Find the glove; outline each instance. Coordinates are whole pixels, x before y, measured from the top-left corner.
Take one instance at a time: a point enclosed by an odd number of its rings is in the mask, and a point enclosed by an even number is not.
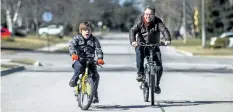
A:
[[[77,60],[79,59],[78,55],[74,54],[72,54],[72,61]]]
[[[103,65],[104,63],[105,62],[101,59],[98,59],[97,62],[99,65]]]

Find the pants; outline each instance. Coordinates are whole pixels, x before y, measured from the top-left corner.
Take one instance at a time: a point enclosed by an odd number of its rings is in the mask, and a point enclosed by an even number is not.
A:
[[[78,81],[79,75],[80,74],[84,73],[85,71],[86,64],[79,61],[75,61],[73,65],[72,66],[74,69],[74,74],[71,80],[75,81],[76,82]],[[99,81],[99,75],[97,71],[97,67],[95,65],[91,65],[89,68],[89,72],[93,73],[93,82],[94,80],[96,87],[95,92],[95,94],[96,92],[95,97],[98,97],[98,90],[97,92]]]
[[[135,48],[136,56],[136,61],[137,65],[136,65],[138,70],[137,73],[138,74],[144,75],[144,59],[145,57],[150,55],[149,53],[149,49],[142,46],[139,46]],[[155,48],[153,52],[154,56],[153,57],[153,61],[156,61],[156,65],[159,66],[157,78],[157,85],[161,84],[160,83],[160,80],[162,76],[163,70],[162,61],[160,49],[158,46],[157,48]]]

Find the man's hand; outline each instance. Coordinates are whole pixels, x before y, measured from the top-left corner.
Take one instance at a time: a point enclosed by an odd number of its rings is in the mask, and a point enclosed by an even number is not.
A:
[[[74,54],[72,54],[72,61],[77,60],[79,59],[78,55]]]
[[[165,45],[167,46],[171,45],[171,41],[165,41]]]
[[[104,63],[105,62],[101,59],[98,59],[97,62],[99,65],[103,65]]]
[[[132,42],[132,46],[135,47],[139,46],[138,45],[137,42]]]

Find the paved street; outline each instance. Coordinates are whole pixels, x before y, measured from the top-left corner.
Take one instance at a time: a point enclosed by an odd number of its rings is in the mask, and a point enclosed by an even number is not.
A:
[[[156,96],[157,106],[151,107],[149,103],[143,102],[142,92],[139,88],[139,83],[137,83],[135,79],[136,77],[134,72],[100,72],[101,76],[99,92],[100,102],[99,104],[94,104],[90,109],[94,111],[117,111],[150,112],[158,111],[159,112],[188,112],[186,111],[195,112],[230,112],[233,108],[233,76],[232,74],[192,73],[164,73],[161,86],[162,88],[162,93]],[[57,72],[22,72],[2,77],[2,106],[2,112],[75,112],[79,111],[75,98],[73,94],[73,88],[68,87],[68,82],[73,72],[65,72],[61,73]]]
[[[199,69],[218,70],[232,66],[232,59],[220,58],[215,58],[191,57],[185,56],[179,53],[174,49],[170,47],[162,47],[163,60],[165,70],[161,84],[162,92],[160,95],[156,95],[156,106],[151,107],[149,102],[143,102],[142,92],[139,87],[140,84],[136,81],[135,60],[135,56],[134,49],[129,45],[128,34],[126,33],[111,33],[104,36],[105,40],[100,40],[104,53],[104,59],[106,63],[103,69],[99,72],[101,77],[100,81],[99,90],[100,103],[92,105],[90,110],[103,112],[106,111],[121,111],[144,112],[204,112],[231,112],[233,108],[233,73],[217,73],[197,72],[193,71],[179,72],[171,69],[185,69],[194,68],[198,71]],[[68,53],[66,54],[41,53],[37,52],[22,52],[15,54],[8,54],[2,55],[1,59],[18,58],[27,58],[40,61],[45,66],[41,67],[29,67],[24,71],[8,75],[1,77],[1,104],[2,112],[76,112],[80,110],[73,94],[74,88],[69,87],[68,83],[73,73],[71,67],[71,59]],[[116,72],[115,68],[119,68]]]

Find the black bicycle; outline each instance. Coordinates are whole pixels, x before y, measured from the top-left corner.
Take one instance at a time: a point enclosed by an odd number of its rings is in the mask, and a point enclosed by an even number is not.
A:
[[[162,41],[162,43],[155,44],[139,43],[139,46],[145,46],[143,47],[148,48],[149,52],[149,56],[146,57],[147,61],[145,64],[145,68],[144,75],[145,73],[143,80],[141,84],[141,87],[140,87],[143,91],[144,100],[145,102],[149,102],[149,92],[150,90],[151,100],[151,105],[154,105],[154,97],[155,85],[157,82],[157,76],[156,78],[155,74],[158,75],[158,67],[160,66],[157,66],[155,61],[153,61],[154,52],[153,54],[153,52],[155,48],[161,46],[165,46],[165,45]],[[145,53],[145,50],[144,51]]]

